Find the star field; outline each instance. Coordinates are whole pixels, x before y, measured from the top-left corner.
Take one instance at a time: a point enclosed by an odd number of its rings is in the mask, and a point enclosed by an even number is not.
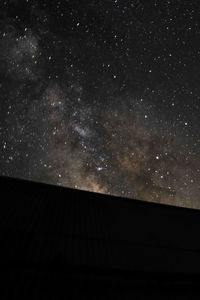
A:
[[[200,208],[199,192],[200,188],[200,104],[200,4],[194,0],[185,2],[178,0],[156,0],[144,1],[140,0],[70,1],[9,0],[0,2],[0,160],[0,174],[113,195],[187,207]]]

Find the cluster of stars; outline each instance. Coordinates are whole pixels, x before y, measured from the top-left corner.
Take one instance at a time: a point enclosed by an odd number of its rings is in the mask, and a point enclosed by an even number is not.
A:
[[[152,0],[147,3],[139,0],[126,2],[118,0],[104,2],[92,1],[81,3],[77,6],[75,1],[27,1],[23,5],[18,1],[5,1],[1,3],[2,21],[0,32],[0,51],[1,59],[0,82],[1,108],[0,137],[2,141],[0,148],[0,165],[1,175],[19,177],[98,192],[151,201],[200,208],[199,195],[200,180],[199,176],[200,162],[199,110],[200,88],[197,80],[200,62],[199,40],[200,28],[198,5],[193,0],[184,5],[179,1],[160,1]]]

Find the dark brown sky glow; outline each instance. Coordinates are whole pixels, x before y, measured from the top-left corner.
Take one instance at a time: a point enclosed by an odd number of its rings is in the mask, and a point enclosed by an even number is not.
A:
[[[200,153],[199,114],[200,86],[198,81],[200,66],[200,8],[196,1],[188,1],[186,5],[179,1],[129,1],[117,0],[95,1],[55,1],[51,2],[34,0],[24,1],[2,1],[0,9],[0,95],[1,107],[0,130],[1,141],[0,150],[0,175],[23,178],[113,195],[187,207],[200,208],[199,192],[200,186]]]

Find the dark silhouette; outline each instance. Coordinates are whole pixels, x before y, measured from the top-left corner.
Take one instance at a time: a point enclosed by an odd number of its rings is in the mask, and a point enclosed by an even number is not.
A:
[[[56,299],[60,298],[79,299],[130,299],[143,297],[163,299],[182,299],[183,295],[189,297],[192,293],[197,293],[200,281],[200,242],[199,237],[200,211],[144,202],[49,185],[16,179],[0,177],[1,190],[0,215],[1,249],[1,264],[0,269],[4,279],[2,289],[5,296],[9,299],[17,299],[24,295],[29,299]]]

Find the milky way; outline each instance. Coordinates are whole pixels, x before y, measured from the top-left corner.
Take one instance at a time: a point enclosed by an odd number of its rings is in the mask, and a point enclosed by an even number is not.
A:
[[[136,199],[196,208],[200,208],[199,192],[200,188],[200,117],[200,86],[199,82],[200,68],[200,6],[197,1],[165,1],[131,1],[115,0],[61,1],[12,0],[0,2],[0,15],[0,171],[1,175],[21,178]]]

